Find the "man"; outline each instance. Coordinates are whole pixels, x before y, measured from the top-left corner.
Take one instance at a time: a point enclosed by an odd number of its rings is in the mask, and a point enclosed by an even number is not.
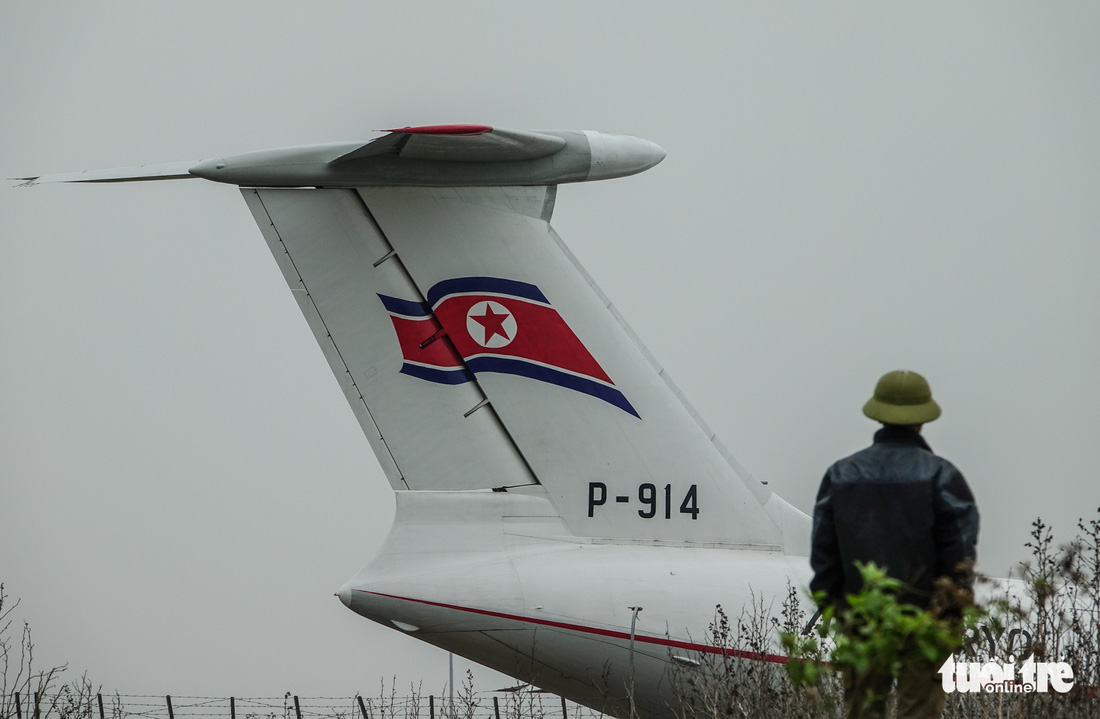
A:
[[[814,508],[811,565],[815,573],[810,590],[826,592],[830,603],[843,606],[847,595],[859,592],[863,580],[854,562],[873,562],[907,587],[898,601],[930,608],[935,580],[944,576],[968,590],[970,570],[975,559],[979,519],[973,496],[962,474],[948,461],[935,455],[921,436],[922,426],[942,414],[924,377],[912,371],[893,371],[879,379],[872,398],[863,406],[864,415],[883,424],[871,446],[831,465],[822,481]],[[898,717],[940,717],[945,699],[936,667],[927,665],[904,667],[898,679]],[[884,701],[864,702],[868,690],[880,697],[888,691],[889,683],[871,674],[844,677],[848,717],[883,717]]]

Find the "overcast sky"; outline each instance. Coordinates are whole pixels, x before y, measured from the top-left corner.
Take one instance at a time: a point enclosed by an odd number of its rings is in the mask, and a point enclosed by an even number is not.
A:
[[[643,136],[667,149],[665,162],[637,177],[561,188],[553,225],[744,466],[806,512],[828,463],[867,444],[875,426],[859,412],[881,373],[903,367],[923,372],[945,412],[925,433],[932,447],[962,468],[982,508],[980,565],[1000,576],[1022,555],[1030,521],[1040,514],[1068,539],[1078,516],[1094,516],[1100,501],[1094,456],[1100,368],[1100,7],[1091,2],[886,5],[557,3],[6,2],[0,5],[0,172],[3,177],[193,159],[284,145],[371,137],[374,130],[402,125],[469,122],[523,129],[595,129]],[[375,554],[393,519],[393,495],[236,188],[198,181],[0,190],[0,577],[34,628],[41,661],[68,661],[113,692],[216,695],[346,694],[372,690],[384,674],[437,691],[446,679],[446,654],[349,613],[331,594]]]

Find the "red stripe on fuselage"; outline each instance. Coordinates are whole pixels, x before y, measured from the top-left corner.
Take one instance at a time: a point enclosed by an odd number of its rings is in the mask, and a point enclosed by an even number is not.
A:
[[[630,634],[625,632],[544,619],[526,617],[488,610],[467,607],[364,590],[355,590],[366,594],[470,613],[515,621],[626,640],[630,641]],[[762,653],[707,645],[661,637],[648,636],[635,634],[634,640],[638,642],[747,659],[785,664],[789,658],[781,655]]]

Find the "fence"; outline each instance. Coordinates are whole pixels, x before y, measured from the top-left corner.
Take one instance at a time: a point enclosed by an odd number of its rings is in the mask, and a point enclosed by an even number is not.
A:
[[[272,698],[175,696],[65,693],[27,696],[14,693],[0,703],[5,709],[0,715],[0,719],[378,719],[558,719],[600,719],[603,714],[560,697],[533,690],[520,690],[488,693],[463,693],[450,706],[446,697],[415,694],[401,697],[393,694],[368,697],[360,694],[350,697],[302,697],[288,693],[283,697]]]

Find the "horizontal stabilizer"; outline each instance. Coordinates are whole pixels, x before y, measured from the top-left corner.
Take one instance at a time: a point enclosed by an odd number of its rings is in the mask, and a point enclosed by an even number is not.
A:
[[[640,138],[589,131],[519,131],[480,125],[441,125],[400,128],[373,140],[314,144],[270,149],[192,161],[18,178],[23,186],[67,182],[118,182],[198,177],[242,187],[278,187],[351,188],[383,186],[471,187],[548,187],[560,184],[621,177],[641,172],[660,162],[666,154],[658,145]]]
[[[197,160],[180,162],[134,166],[118,168],[17,178],[11,178],[23,181],[20,187],[49,183],[89,182],[96,183],[195,178],[188,170],[201,161]]]
[[[404,159],[463,162],[498,162],[532,160],[554,154],[567,146],[564,138],[536,132],[500,129],[479,125],[442,125],[440,126],[413,127],[388,130],[390,134],[372,141],[333,161],[339,163],[380,155],[396,155]]]

